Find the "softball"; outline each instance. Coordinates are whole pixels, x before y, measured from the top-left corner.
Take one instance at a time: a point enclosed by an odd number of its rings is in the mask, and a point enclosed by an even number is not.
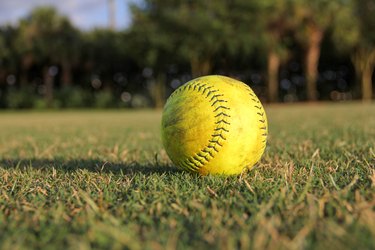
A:
[[[268,129],[266,114],[260,101],[249,86],[237,80],[224,76],[212,75],[194,79],[183,85],[173,92],[166,102],[162,116],[161,132],[163,145],[169,157],[173,163],[185,170],[197,172],[202,175],[213,174],[221,174],[228,175],[239,174],[245,169],[249,169],[259,161],[265,149]]]

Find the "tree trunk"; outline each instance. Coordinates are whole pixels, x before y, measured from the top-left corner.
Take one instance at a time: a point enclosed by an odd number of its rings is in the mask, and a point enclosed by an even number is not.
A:
[[[62,63],[62,82],[63,86],[70,86],[72,83],[72,72],[71,65],[68,60],[64,60]]]
[[[156,108],[158,109],[163,108],[165,101],[165,95],[166,89],[165,85],[166,77],[164,73],[159,73],[156,78],[155,81],[154,87],[152,90],[153,93],[152,93],[154,101],[155,107]]]
[[[197,57],[193,57],[190,62],[191,64],[191,69],[193,78],[200,77],[198,76],[208,75],[211,71],[212,68],[211,63],[209,59],[200,59]]]
[[[372,75],[374,71],[375,63],[375,50],[360,49],[355,52],[351,58],[356,71],[357,79],[358,77],[357,82],[360,82],[361,88],[361,92],[362,100],[365,101],[371,101],[372,97]]]
[[[372,79],[373,67],[368,63],[364,69],[362,73],[362,100],[366,102],[367,102],[371,101],[372,97]]]
[[[1,67],[0,70],[0,85],[6,84],[6,74],[5,69],[4,71]]]
[[[268,82],[268,96],[269,102],[277,102],[278,100],[278,88],[279,90],[278,81],[278,76],[280,64],[280,58],[278,54],[273,50],[270,50],[269,54],[268,55],[268,64],[267,68]]]
[[[27,86],[28,80],[27,69],[26,69],[23,67],[22,66],[20,73],[20,86],[23,87]]]
[[[24,55],[21,62],[20,79],[20,84],[23,88],[24,87],[28,84],[28,71],[33,62],[33,59],[31,55],[29,54],[25,54],[27,55]]]
[[[373,92],[372,87],[372,76],[374,71],[375,63],[375,51],[374,49],[367,51],[369,52],[365,54],[366,56],[366,63],[363,71],[362,78],[362,97],[363,101],[371,101]]]
[[[361,63],[360,56],[357,50],[355,52],[351,54],[351,60],[355,70],[355,85],[353,89],[354,98],[360,98],[361,96],[361,90],[362,76]]]
[[[49,73],[49,67],[44,67],[43,70],[43,77],[45,89],[45,97],[47,105],[47,107],[51,108],[52,107],[53,97],[53,78]]]
[[[318,67],[319,59],[320,55],[320,51],[321,43],[324,33],[318,26],[312,25],[309,29],[309,33],[308,44],[305,61],[305,66],[307,85],[307,97],[309,101],[317,101],[317,89]]]

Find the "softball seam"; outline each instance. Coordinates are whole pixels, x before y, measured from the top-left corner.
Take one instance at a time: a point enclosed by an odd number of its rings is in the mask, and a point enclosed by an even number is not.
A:
[[[264,130],[265,131],[261,134],[263,138],[262,143],[263,143],[262,150],[266,147],[267,138],[268,134],[267,131],[267,127],[265,113],[264,109],[261,103],[258,98],[250,87],[246,84],[242,82],[240,82],[245,88],[249,94],[250,95],[250,99],[256,104],[252,106],[255,107],[258,111],[255,113],[259,116],[259,120],[258,121],[260,122],[259,127],[260,130]],[[228,83],[234,82],[233,81],[233,79],[223,76],[221,76],[222,79]]]
[[[268,136],[267,129],[266,121],[265,112],[261,104],[261,103],[255,94],[248,85],[244,84],[247,86],[247,91],[248,91],[252,101],[256,103],[255,104],[254,107],[259,110],[258,111],[256,114],[259,116],[259,120],[257,120],[261,123],[259,127],[260,130],[264,130],[265,131],[261,134],[263,138],[262,142],[263,144],[262,150],[263,149],[266,147],[267,137]]]
[[[230,108],[226,105],[227,101],[224,97],[224,94],[219,93],[219,89],[214,89],[214,86],[208,84],[203,82],[199,78],[181,87],[173,93],[171,97],[175,95],[184,91],[194,91],[199,93],[203,95],[208,101],[214,109],[213,111],[216,125],[207,146],[193,155],[185,159],[180,161],[178,165],[179,165],[186,169],[194,172],[199,170],[202,166],[206,164],[212,159],[213,159],[223,145],[226,140],[227,134],[229,131],[230,122],[228,121],[231,116],[227,113]]]

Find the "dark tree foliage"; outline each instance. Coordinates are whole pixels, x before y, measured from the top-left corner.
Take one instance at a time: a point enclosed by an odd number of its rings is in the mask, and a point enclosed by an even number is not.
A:
[[[262,99],[270,102],[316,100],[345,100],[355,98],[354,89],[360,89],[363,100],[371,100],[373,95],[373,74],[375,63],[374,14],[375,0],[323,0],[315,1],[299,0],[295,1],[223,0],[217,1],[145,0],[137,4],[131,4],[132,22],[127,29],[119,31],[110,28],[80,31],[67,18],[48,6],[36,8],[16,25],[0,27],[0,108],[133,107],[153,106],[161,108],[169,94],[177,87],[194,77],[210,74],[222,74],[238,78],[249,84]]]

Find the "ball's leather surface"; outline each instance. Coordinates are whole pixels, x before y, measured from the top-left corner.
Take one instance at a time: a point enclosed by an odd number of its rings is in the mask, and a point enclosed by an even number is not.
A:
[[[163,110],[161,132],[163,145],[172,162],[182,168],[189,171],[198,172],[203,175],[210,174],[223,174],[228,175],[239,174],[246,168],[250,168],[259,161],[265,149],[268,129],[266,115],[261,103],[250,87],[239,81],[225,76],[214,75],[202,77],[192,80],[179,88],[169,97]]]

